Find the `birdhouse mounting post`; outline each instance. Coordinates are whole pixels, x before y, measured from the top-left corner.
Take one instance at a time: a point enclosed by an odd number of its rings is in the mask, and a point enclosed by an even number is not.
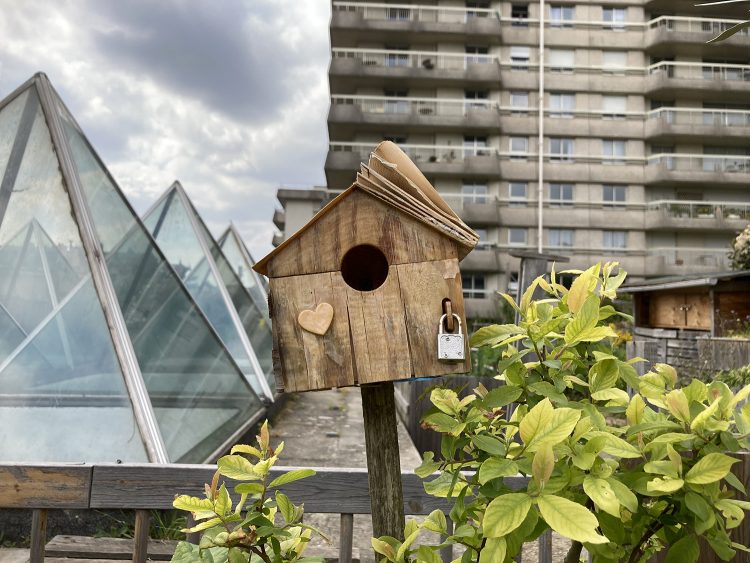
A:
[[[361,386],[369,487],[374,537],[386,535],[403,540],[405,520],[398,437],[393,382],[382,382]]]

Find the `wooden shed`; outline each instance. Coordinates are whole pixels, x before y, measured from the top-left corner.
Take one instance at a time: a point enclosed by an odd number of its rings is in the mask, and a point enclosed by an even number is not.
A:
[[[634,323],[633,336],[635,344],[642,343],[634,355],[642,355],[652,361],[666,362],[688,373],[694,373],[706,367],[700,359],[698,339],[725,337],[750,321],[750,270],[686,276],[657,278],[625,285],[621,289],[622,293],[630,293],[633,298]]]

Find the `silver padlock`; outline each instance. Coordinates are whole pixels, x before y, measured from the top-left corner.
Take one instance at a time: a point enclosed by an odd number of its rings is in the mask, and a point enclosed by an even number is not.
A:
[[[463,361],[465,357],[464,335],[463,335],[460,317],[455,312],[452,316],[457,322],[458,334],[445,333],[443,330],[445,320],[448,316],[444,313],[440,319],[438,337],[438,359],[442,361]]]

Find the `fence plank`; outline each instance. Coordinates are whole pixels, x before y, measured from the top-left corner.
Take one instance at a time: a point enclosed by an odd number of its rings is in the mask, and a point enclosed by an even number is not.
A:
[[[453,559],[453,545],[448,545],[440,550],[440,555],[443,563],[450,563]],[[446,518],[447,532],[446,537],[452,534],[454,529],[453,522],[450,518]]]
[[[547,530],[540,536],[538,541],[539,555],[538,559],[539,563],[552,563],[552,534],[551,530]]]
[[[146,563],[147,557],[149,535],[150,515],[149,510],[136,510],[135,519],[134,544],[132,561],[135,563]]]
[[[341,515],[340,535],[339,558],[339,563],[352,563],[353,531],[353,514],[343,513]]]
[[[40,508],[51,509],[56,508],[71,509],[88,507],[92,472],[92,467],[87,465],[22,465],[2,463],[0,467],[0,504],[4,508]]]
[[[42,563],[44,560],[47,531],[47,509],[34,509],[32,513],[31,535],[30,544],[30,563]]]

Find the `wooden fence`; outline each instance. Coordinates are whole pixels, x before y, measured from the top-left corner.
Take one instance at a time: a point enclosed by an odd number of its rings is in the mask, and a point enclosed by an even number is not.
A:
[[[149,511],[171,509],[175,493],[203,496],[204,483],[210,482],[215,471],[213,465],[170,465],[142,464],[30,465],[0,464],[0,508],[15,508],[32,509],[30,562],[37,563],[44,561],[47,513],[48,509],[132,509],[136,512],[133,562],[144,563],[147,559]],[[307,513],[340,514],[339,558],[340,563],[352,563],[353,515],[371,513],[366,469],[340,468],[321,468],[313,477],[286,485],[281,489],[297,503],[303,502]],[[402,472],[405,513],[409,515],[425,515],[436,509],[448,509],[446,500],[425,494],[421,479],[412,472]],[[539,538],[538,563],[552,563],[552,534],[548,531]],[[750,488],[750,454],[746,454],[735,472],[746,486]],[[734,540],[746,545],[750,540],[750,527],[747,520],[733,534]],[[513,490],[526,486],[527,479],[518,475],[504,480]],[[705,549],[699,563],[713,563],[717,560],[710,549]],[[441,554],[444,562],[452,561],[452,548],[447,548]],[[273,477],[295,468],[277,468],[272,471]],[[750,561],[743,552],[734,561]]]
[[[699,363],[706,369],[710,368],[714,372],[739,368],[750,364],[750,339],[740,339],[712,337],[697,340]]]

